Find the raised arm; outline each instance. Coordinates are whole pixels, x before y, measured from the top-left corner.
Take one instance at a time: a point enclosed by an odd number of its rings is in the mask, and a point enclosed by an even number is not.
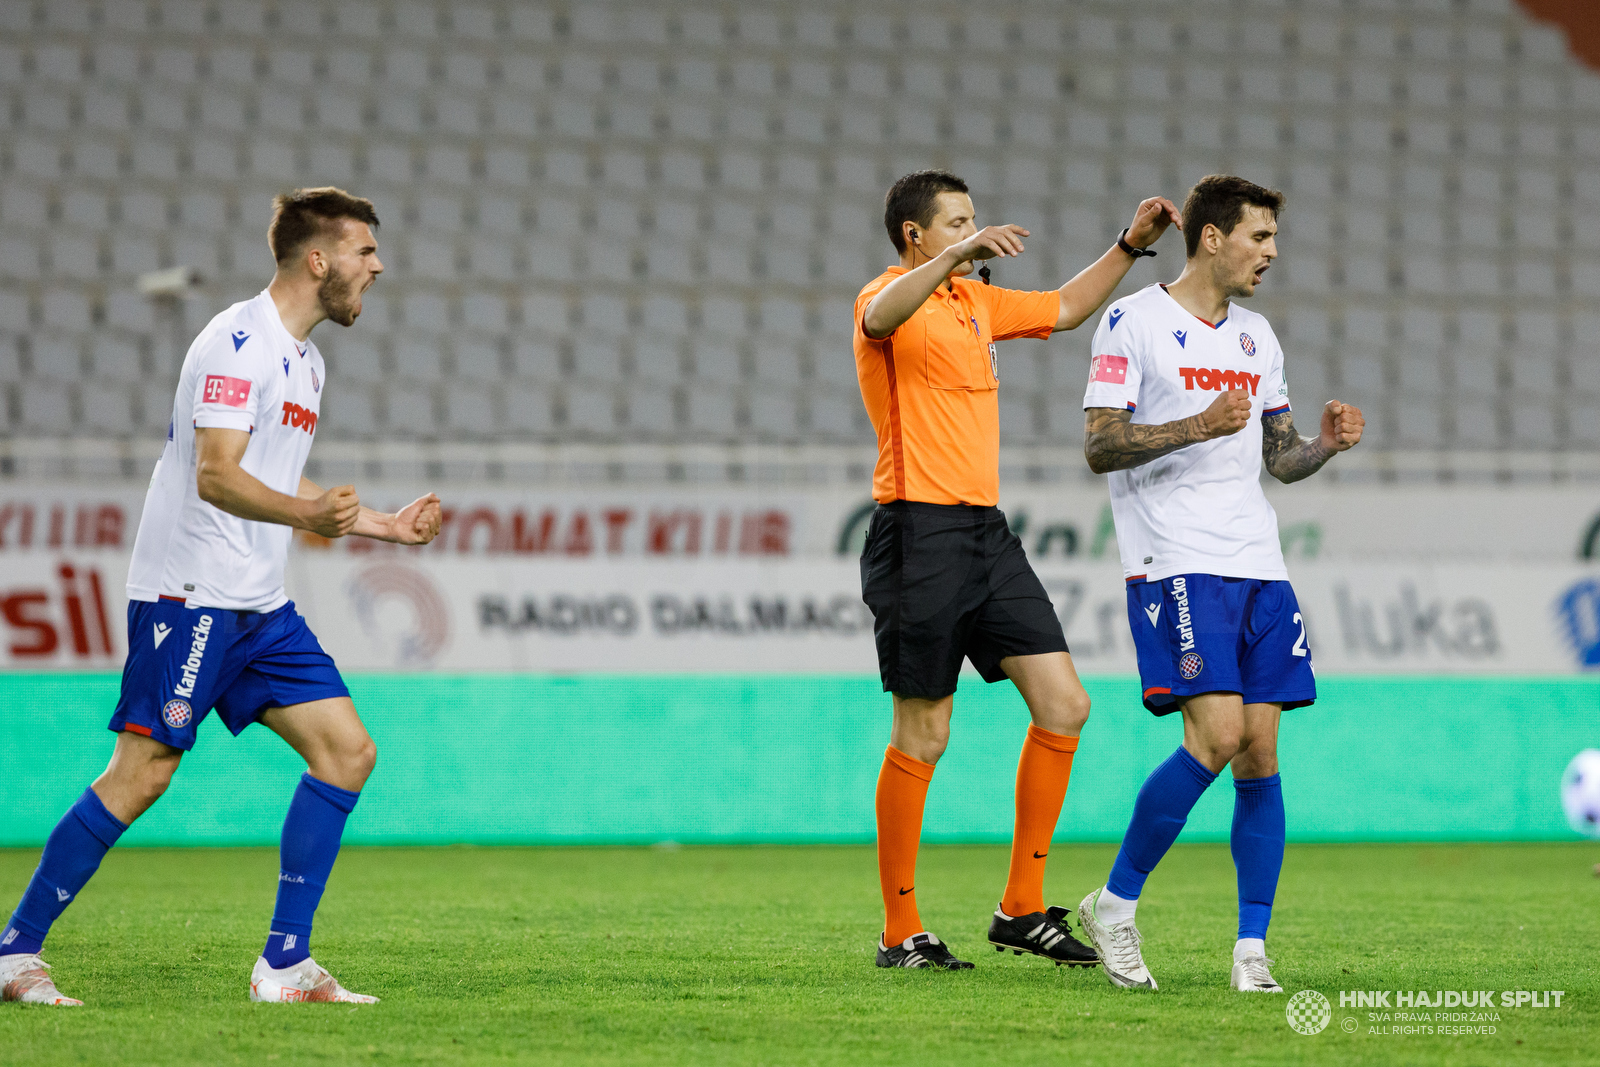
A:
[[[249,520],[279,524],[309,531],[331,539],[351,532],[361,508],[353,487],[345,486],[308,498],[303,493],[294,497],[275,491],[241,468],[240,464],[251,438],[249,431],[219,427],[202,427],[195,430],[197,492],[201,499],[230,514]]]
[[[1135,257],[1122,250],[1121,246],[1114,244],[1102,257],[1060,287],[1060,309],[1055,331],[1074,329],[1088,319],[1113,293],[1135,261]],[[1157,240],[1171,223],[1182,225],[1179,209],[1165,197],[1153,197],[1142,202],[1137,209],[1126,239],[1127,243],[1135,249],[1143,249]]]
[[[878,340],[887,337],[910,318],[957,268],[968,261],[1018,255],[1024,250],[1021,239],[1029,235],[1029,231],[1014,225],[985,227],[966,239],[945,249],[927,262],[894,279],[878,292],[863,311],[863,328],[868,337]]]
[[[1263,419],[1263,460],[1268,472],[1280,482],[1291,483],[1307,477],[1319,470],[1335,454],[1349,449],[1359,442],[1364,428],[1364,418],[1358,407],[1330,400],[1323,410],[1319,436],[1315,438],[1302,438],[1295,429],[1291,410]]]
[[[358,536],[400,544],[415,545],[430,543],[439,532],[442,521],[442,511],[439,498],[431,493],[418,499],[397,513],[382,513],[363,505],[359,506],[355,523],[348,533]],[[303,500],[316,500],[327,494],[315,483],[302,475],[298,497]],[[350,489],[353,500],[355,491],[350,487],[342,487]]]
[[[1233,434],[1248,424],[1251,410],[1250,395],[1245,389],[1223,392],[1204,412],[1180,420],[1154,425],[1131,424],[1132,411],[1103,407],[1087,409],[1085,451],[1089,467],[1097,474],[1132,468],[1162,457],[1189,445]]]

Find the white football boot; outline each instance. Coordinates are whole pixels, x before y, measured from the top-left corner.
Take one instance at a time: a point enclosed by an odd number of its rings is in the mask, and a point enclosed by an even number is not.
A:
[[[50,966],[35,954],[11,954],[0,957],[0,1001],[4,1001],[61,1006],[82,1006],[82,1001],[61,995],[48,973]]]
[[[345,989],[322,967],[309,957],[301,962],[282,969],[271,969],[264,957],[257,960],[251,975],[250,1001],[271,1003],[326,1002],[365,1004],[378,1003],[378,997],[353,993]]]
[[[1270,974],[1269,967],[1274,961],[1261,955],[1251,954],[1233,963],[1230,984],[1231,988],[1238,991],[1272,993],[1284,993],[1283,989]]]
[[[1097,889],[1086,896],[1080,904],[1078,911],[1080,926],[1102,963],[1104,972],[1111,983],[1122,988],[1157,990],[1158,986],[1142,959],[1140,948],[1141,936],[1132,919],[1109,926],[1102,923],[1095,917],[1095,904],[1102,889]]]

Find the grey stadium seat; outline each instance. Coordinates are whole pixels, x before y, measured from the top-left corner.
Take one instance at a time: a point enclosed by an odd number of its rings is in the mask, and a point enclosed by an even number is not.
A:
[[[339,391],[329,410],[352,436],[550,437],[557,409],[580,414],[587,438],[858,440],[864,427],[849,336],[850,307],[858,288],[893,259],[880,223],[885,182],[913,167],[950,164],[972,180],[984,221],[1019,220],[1035,231],[1028,258],[995,268],[1001,285],[1053,287],[1101,253],[1146,190],[1178,197],[1196,176],[1225,167],[1289,189],[1280,258],[1255,305],[1272,316],[1289,353],[1291,390],[1302,408],[1343,388],[1381,400],[1407,448],[1448,427],[1474,447],[1597,448],[1582,417],[1600,397],[1589,356],[1567,350],[1597,334],[1584,309],[1600,295],[1600,180],[1592,171],[1600,77],[1570,59],[1559,33],[1505,2],[1273,6],[1199,14],[1178,0],[1075,5],[1023,0],[999,12],[936,12],[909,22],[890,0],[863,0],[849,9],[801,0],[784,9],[665,9],[649,4],[382,3],[321,0],[263,6],[238,0],[62,3],[2,6],[0,38],[0,327],[13,360],[65,340],[82,354],[75,372],[28,378],[8,416],[29,433],[44,413],[81,420],[75,432],[121,438],[165,430],[144,396],[122,403],[98,387],[112,381],[170,393],[184,340],[222,306],[260,290],[271,266],[263,243],[268,198],[285,185],[333,182],[376,196],[387,272],[352,332],[321,332]],[[1091,323],[1044,346],[1009,344],[1001,352],[1008,435],[1075,444]],[[200,269],[207,285],[176,308],[140,296],[138,276],[174,264]],[[1137,264],[1121,292],[1172,274],[1182,257],[1169,237],[1158,264]],[[457,418],[474,389],[502,402],[491,421]],[[907,35],[924,61],[893,70],[880,59]],[[1234,69],[1241,40],[1261,61],[1243,74]],[[332,91],[307,91],[325,71]],[[1330,115],[1341,84],[1352,98]]]

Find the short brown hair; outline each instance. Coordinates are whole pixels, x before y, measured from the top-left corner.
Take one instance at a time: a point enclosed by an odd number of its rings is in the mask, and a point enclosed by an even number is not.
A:
[[[1257,206],[1270,210],[1275,220],[1285,206],[1286,198],[1281,192],[1258,185],[1240,177],[1224,175],[1210,175],[1201,179],[1188,193],[1182,209],[1187,256],[1192,259],[1197,253],[1201,234],[1207,224],[1214,225],[1225,235],[1229,235],[1242,219],[1245,205]]]
[[[355,196],[341,189],[329,186],[299,189],[275,196],[273,217],[268,230],[269,246],[276,261],[281,264],[290,259],[315,237],[329,229],[331,223],[346,218],[365,223],[374,228],[380,224],[371,200]]]
[[[886,195],[884,221],[889,237],[898,252],[904,253],[906,249],[902,224],[907,220],[924,227],[931,225],[937,206],[937,195],[946,192],[969,193],[968,186],[962,179],[950,172],[941,170],[923,170],[906,175],[896,181]]]

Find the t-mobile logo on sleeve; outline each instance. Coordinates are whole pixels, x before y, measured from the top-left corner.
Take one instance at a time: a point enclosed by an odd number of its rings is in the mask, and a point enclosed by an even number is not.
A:
[[[1126,384],[1128,357],[1110,354],[1102,354],[1094,357],[1091,366],[1091,381],[1113,384]]]
[[[242,408],[246,405],[252,383],[248,380],[222,375],[207,375],[204,383],[202,395],[204,403]]]

